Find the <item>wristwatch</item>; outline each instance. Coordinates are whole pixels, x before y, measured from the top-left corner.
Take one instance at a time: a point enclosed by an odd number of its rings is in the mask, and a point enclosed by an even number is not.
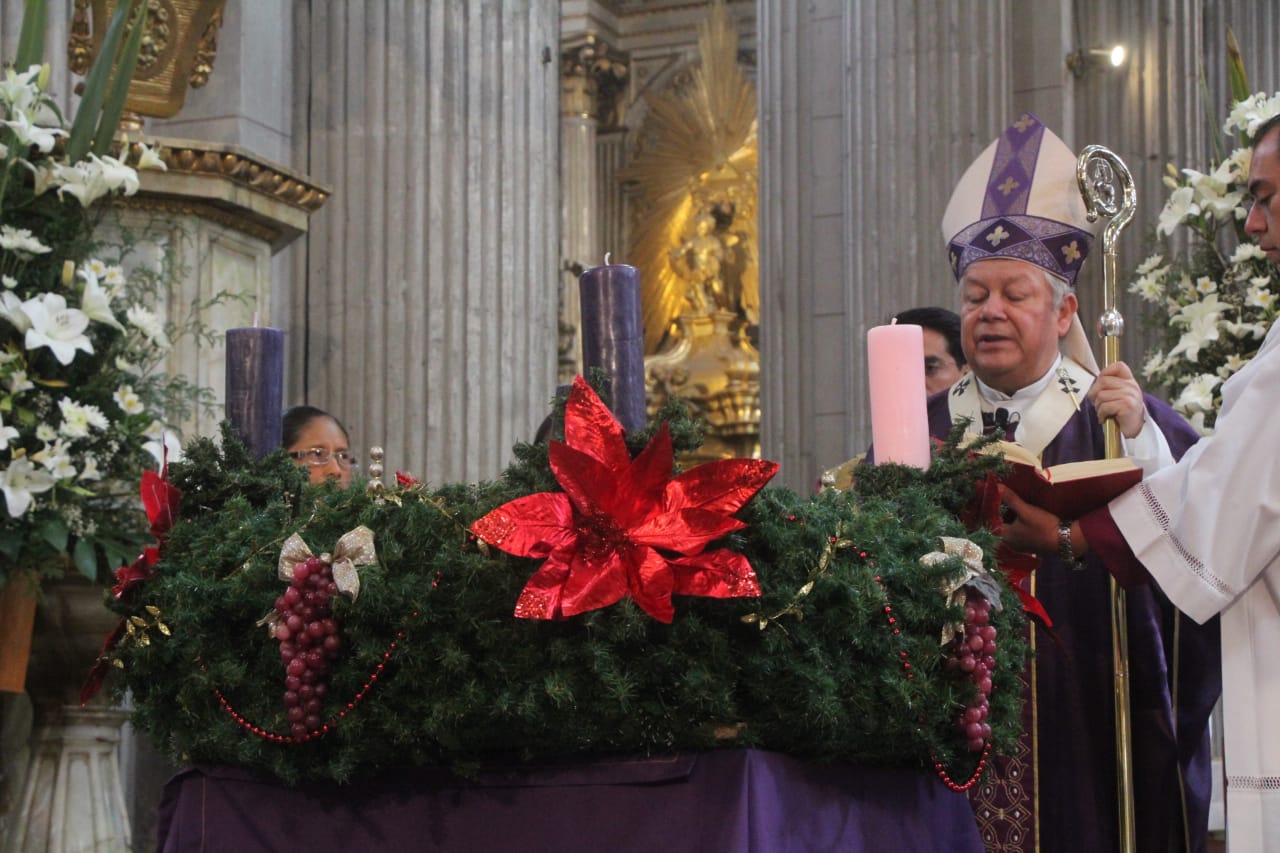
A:
[[[1085,562],[1076,556],[1073,549],[1071,539],[1071,531],[1072,521],[1060,518],[1058,529],[1058,555],[1064,564],[1078,571],[1085,567]]]

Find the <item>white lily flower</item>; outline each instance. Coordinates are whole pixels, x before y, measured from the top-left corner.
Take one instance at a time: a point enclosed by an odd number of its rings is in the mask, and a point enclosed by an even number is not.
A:
[[[35,435],[37,439],[47,444],[51,443],[57,439],[57,430],[50,424],[41,422],[37,427]]]
[[[31,65],[26,72],[18,73],[12,68],[6,69],[4,79],[0,81],[0,101],[10,106],[13,111],[28,113],[39,102],[40,92],[38,81],[42,70],[41,66]]]
[[[1168,355],[1170,359],[1181,353],[1186,353],[1187,360],[1191,362],[1197,361],[1200,353],[1208,344],[1218,340],[1220,332],[1219,323],[1224,306],[1220,303],[1216,294],[1211,294],[1202,300],[1185,305],[1173,319],[1177,323],[1186,327],[1185,331]]]
[[[1199,207],[1194,202],[1195,192],[1191,186],[1183,186],[1174,191],[1159,214],[1157,233],[1165,235],[1172,234],[1174,229],[1188,218],[1197,215],[1201,212]]]
[[[111,308],[111,296],[99,286],[97,277],[89,269],[81,269],[78,274],[85,282],[85,286],[81,301],[81,309],[90,320],[105,323],[122,332],[126,331]]]
[[[167,165],[160,156],[156,147],[149,146],[140,142],[138,146],[140,151],[136,167],[138,170],[147,169],[157,169],[163,171],[167,171]]]
[[[89,318],[80,310],[67,307],[65,298],[55,293],[48,293],[22,303],[22,309],[30,320],[31,326],[26,332],[24,345],[29,351],[47,346],[61,364],[66,365],[73,361],[77,350],[92,354],[93,346],[84,333],[88,326]]]
[[[9,322],[21,333],[25,333],[31,326],[30,319],[24,310],[22,300],[14,293],[10,291],[2,291],[0,295],[0,316]]]
[[[15,112],[14,118],[0,122],[2,124],[9,127],[21,148],[35,147],[42,152],[46,154],[53,150],[57,137],[67,135],[65,131],[59,128],[52,128],[34,124],[25,112]]]
[[[29,458],[20,457],[11,461],[8,468],[0,473],[0,489],[4,494],[7,510],[12,518],[18,518],[25,514],[32,503],[34,495],[49,491],[54,485],[54,479],[49,473],[35,467]]]
[[[1182,411],[1208,411],[1213,408],[1215,389],[1222,383],[1218,377],[1211,374],[1200,374],[1187,385],[1174,403],[1174,407]]]
[[[9,449],[10,442],[14,441],[20,437],[20,433],[16,428],[4,424],[1,416],[0,419],[0,450],[5,450]]]
[[[89,455],[83,458],[83,467],[79,475],[78,479],[84,481],[96,481],[102,479],[102,473],[98,470],[96,457]]]
[[[0,225],[0,249],[10,250],[27,259],[36,255],[48,253],[52,249],[45,245],[27,229],[14,228],[8,225]]]

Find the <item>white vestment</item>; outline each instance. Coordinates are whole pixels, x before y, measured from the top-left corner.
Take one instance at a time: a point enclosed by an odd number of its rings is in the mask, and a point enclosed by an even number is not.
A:
[[[1156,473],[1110,504],[1111,515],[1136,556],[1175,605],[1201,624],[1220,612],[1221,630],[1228,845],[1232,851],[1280,851],[1280,448],[1276,447],[1273,416],[1280,412],[1280,325],[1274,324],[1257,356],[1223,386],[1223,404],[1214,435],[1192,446],[1178,464]]]

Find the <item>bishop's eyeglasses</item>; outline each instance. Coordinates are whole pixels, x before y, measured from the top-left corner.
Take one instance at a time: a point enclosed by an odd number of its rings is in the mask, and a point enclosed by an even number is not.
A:
[[[349,469],[357,464],[357,459],[347,450],[334,451],[321,447],[313,447],[306,450],[288,452],[289,456],[295,460],[316,467],[321,467],[329,464],[331,460],[336,461],[340,468]]]

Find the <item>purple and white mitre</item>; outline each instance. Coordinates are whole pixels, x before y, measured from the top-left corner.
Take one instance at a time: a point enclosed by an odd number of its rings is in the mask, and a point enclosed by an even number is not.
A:
[[[968,168],[956,186],[943,217],[942,228],[954,276],[959,280],[968,266],[985,258],[1002,257],[1027,261],[1067,281],[1072,287],[1101,222],[1089,223],[1086,208],[1076,181],[1076,154],[1029,112],[1008,127]]]

